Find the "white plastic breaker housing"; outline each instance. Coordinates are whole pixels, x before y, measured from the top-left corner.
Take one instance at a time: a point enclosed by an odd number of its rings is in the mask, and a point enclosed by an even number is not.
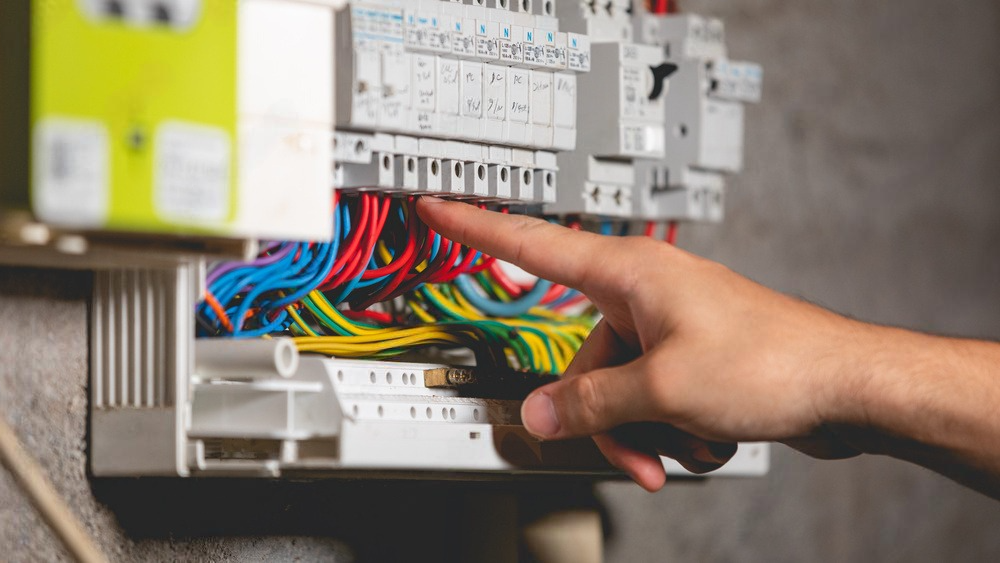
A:
[[[529,436],[519,421],[520,401],[469,397],[453,389],[432,389],[424,386],[424,371],[434,365],[298,356],[288,340],[194,340],[192,312],[204,278],[202,265],[191,262],[172,269],[133,269],[97,273],[91,319],[91,469],[97,477],[182,476],[243,476],[313,478],[345,476],[373,478],[389,477],[491,479],[533,475],[579,476],[598,479],[622,477],[604,462],[590,440],[542,444]],[[719,475],[758,476],[768,471],[768,445],[747,443]],[[678,465],[664,460],[670,474],[687,475]]]
[[[644,159],[661,160],[664,156],[664,129],[665,111],[663,91],[669,84],[653,71],[666,61],[659,48],[632,42],[632,22],[629,2],[594,3],[576,0],[558,1],[560,17],[566,29],[590,36],[592,61],[591,73],[578,79],[580,119],[576,152],[557,155],[563,179],[558,188],[556,202],[545,205],[547,213],[631,219],[634,207],[632,201],[635,177],[632,162]]]
[[[561,32],[553,2],[462,2],[439,0],[354,0],[337,18],[337,134],[335,140],[335,184],[338,188],[443,194],[458,197],[539,204],[554,198],[557,171],[553,154],[575,149],[577,132],[577,76],[590,70],[590,44],[585,36]]]
[[[743,170],[745,104],[759,102],[762,94],[763,75],[760,65],[728,60],[725,38],[725,28],[720,20],[689,14],[654,16],[642,10],[635,15],[636,36],[646,43],[659,46],[671,62],[678,66],[665,100],[665,157],[661,162],[637,162],[637,179],[634,216],[646,220],[692,220],[717,222],[723,220],[725,177]]]

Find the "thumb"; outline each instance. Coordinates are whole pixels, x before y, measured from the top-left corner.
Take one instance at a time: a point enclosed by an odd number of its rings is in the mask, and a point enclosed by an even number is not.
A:
[[[626,423],[654,419],[654,412],[648,399],[649,394],[643,388],[645,360],[641,358],[626,365],[592,371],[571,377],[536,390],[523,403],[521,413],[522,423],[531,434],[541,439],[552,440],[596,435]]]

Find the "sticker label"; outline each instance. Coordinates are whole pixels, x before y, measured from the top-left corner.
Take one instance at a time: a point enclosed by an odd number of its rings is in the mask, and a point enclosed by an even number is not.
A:
[[[34,134],[33,187],[32,191],[33,209],[40,220],[57,225],[80,228],[96,228],[105,226],[108,217],[110,192],[110,156],[109,133],[101,122],[79,119],[49,118],[36,124]]]
[[[222,129],[178,122],[169,122],[160,126],[156,134],[154,164],[154,204],[157,214],[163,219],[179,223],[200,223],[225,221],[230,215],[231,144],[227,133]]]

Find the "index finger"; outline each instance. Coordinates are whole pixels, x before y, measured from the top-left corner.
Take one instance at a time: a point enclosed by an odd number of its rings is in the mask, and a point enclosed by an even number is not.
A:
[[[612,251],[604,237],[590,233],[577,231],[531,217],[509,215],[483,210],[472,205],[423,196],[417,203],[418,214],[430,227],[445,237],[520,267],[526,271],[541,278],[586,291],[592,287],[595,275],[609,270],[601,264],[610,259]]]

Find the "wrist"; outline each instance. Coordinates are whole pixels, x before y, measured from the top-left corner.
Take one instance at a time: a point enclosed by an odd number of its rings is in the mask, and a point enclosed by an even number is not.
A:
[[[834,408],[829,411],[825,423],[845,429],[862,451],[909,458],[905,452],[913,448],[930,448],[956,452],[975,449],[991,437],[1000,436],[1000,421],[992,414],[1000,404],[1000,385],[990,371],[982,367],[1000,365],[1000,348],[994,344],[933,336],[899,329],[857,323],[848,342],[834,395]]]
[[[824,369],[819,369],[821,403],[817,409],[821,425],[842,427],[865,428],[874,426],[873,414],[880,412],[879,402],[885,398],[881,371],[876,366],[886,361],[883,357],[890,353],[885,348],[893,340],[884,333],[885,328],[842,318],[842,323],[826,339],[827,347],[823,356]]]

